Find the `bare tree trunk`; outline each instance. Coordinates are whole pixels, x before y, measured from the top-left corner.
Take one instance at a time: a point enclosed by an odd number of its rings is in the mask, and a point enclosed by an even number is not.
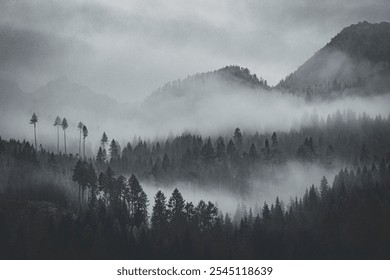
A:
[[[83,157],[85,160],[85,137],[83,140]]]
[[[80,128],[80,132],[79,145],[79,156],[81,159],[81,135],[82,133]]]
[[[34,122],[34,134],[35,144],[35,148],[38,152],[37,146],[36,133],[36,125]]]
[[[66,155],[66,132],[64,128],[64,151]]]
[[[59,154],[59,125],[57,125],[57,154]]]

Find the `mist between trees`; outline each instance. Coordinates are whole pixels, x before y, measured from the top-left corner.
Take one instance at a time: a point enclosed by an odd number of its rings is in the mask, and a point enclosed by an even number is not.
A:
[[[9,245],[1,243],[6,257],[23,256],[28,258],[47,257],[51,247],[56,257],[107,258],[177,258],[209,258],[308,257],[352,257],[355,246],[346,242],[339,251],[336,231],[346,238],[339,227],[344,222],[353,227],[357,227],[355,213],[351,216],[334,219],[329,217],[341,214],[344,209],[355,210],[369,220],[375,219],[378,228],[386,217],[381,201],[389,199],[388,180],[390,156],[390,119],[379,116],[373,118],[365,114],[358,116],[350,111],[342,112],[338,111],[324,120],[314,118],[311,125],[287,132],[253,133],[236,128],[228,136],[208,137],[188,133],[162,140],[149,141],[140,139],[128,143],[123,147],[108,134],[104,133],[95,157],[48,151],[42,146],[37,150],[28,141],[0,140],[1,175],[0,179],[2,207],[0,223],[7,223],[14,218],[18,221],[10,227],[3,227],[2,235],[14,236]],[[27,240],[26,232],[34,232],[30,238],[40,240],[46,234],[52,235],[51,239],[44,243],[47,248],[42,255],[34,253],[33,244],[27,252],[21,247]],[[378,243],[364,247],[357,256],[386,256],[386,241],[378,238]],[[40,227],[23,221],[41,212]],[[306,237],[320,247],[318,253],[305,245]],[[327,241],[316,243],[321,234],[331,234]],[[381,208],[374,212],[361,213],[366,207]],[[296,240],[286,246],[279,243],[285,238]],[[40,129],[39,115],[30,122]],[[80,128],[81,139],[91,136]],[[390,229],[386,222],[380,234]],[[63,227],[68,228],[68,233],[61,237]],[[331,228],[320,231],[327,223]],[[261,250],[253,251],[254,246],[261,246]],[[273,255],[274,246],[281,249]],[[143,254],[132,251],[143,248]],[[71,252],[63,247],[71,244]],[[216,243],[221,233],[225,237]],[[362,233],[367,234],[363,223]],[[83,149],[79,141],[77,148]],[[207,248],[215,244],[212,251]],[[380,243],[385,245],[378,251]],[[95,249],[100,253],[94,256]]]
[[[378,115],[385,117],[389,115],[390,94],[371,96],[347,96],[336,99],[307,102],[304,97],[280,92],[278,90],[250,89],[243,87],[235,87],[218,80],[214,85],[207,84],[202,87],[196,86],[182,89],[179,93],[164,92],[164,95],[155,94],[140,104],[122,104],[96,96],[92,98],[77,87],[70,85],[65,86],[60,82],[51,86],[42,93],[31,100],[18,97],[5,99],[4,106],[0,105],[2,116],[0,120],[0,130],[3,138],[14,138],[34,141],[30,126],[27,121],[35,111],[39,118],[37,133],[39,147],[41,143],[46,150],[57,151],[57,129],[52,125],[56,117],[66,118],[69,126],[66,131],[68,152],[74,154],[78,153],[79,131],[76,126],[81,121],[88,127],[89,135],[86,139],[86,152],[88,156],[95,155],[100,144],[99,139],[104,131],[124,147],[130,139],[131,145],[136,145],[139,137],[147,141],[160,140],[180,135],[185,131],[207,137],[229,136],[237,126],[245,133],[258,133],[287,132],[323,123],[338,110],[343,114],[352,110],[358,117],[365,113],[372,118]],[[75,94],[67,98],[71,91],[80,92],[80,97]],[[60,149],[64,151],[63,139],[60,138]]]

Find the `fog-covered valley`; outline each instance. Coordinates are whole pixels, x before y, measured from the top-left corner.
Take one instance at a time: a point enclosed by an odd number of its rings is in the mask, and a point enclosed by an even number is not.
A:
[[[177,11],[161,6],[161,13],[151,13],[124,4],[87,3],[76,1],[68,4],[21,1],[17,3],[6,1],[0,4],[0,213],[0,258],[57,259],[317,259],[389,258],[390,247],[390,23],[381,21],[374,15],[375,22],[360,21],[360,13],[352,23],[329,21],[338,29],[323,33],[315,29],[283,30],[277,25],[260,31],[261,21],[250,12],[257,7],[246,2],[238,10],[247,16],[241,21],[230,18],[238,12],[229,1],[222,10],[231,12],[212,19],[202,8],[179,17]],[[297,64],[288,60],[303,54],[307,60]],[[295,21],[301,21],[302,15],[297,13]]]
[[[221,78],[213,79],[206,84],[196,83],[180,88],[178,93],[174,94],[170,91],[154,94],[141,103],[124,104],[94,92],[62,78],[49,84],[38,92],[17,95],[12,92],[3,92],[1,107],[3,116],[0,121],[1,136],[6,139],[10,138],[25,139],[31,142],[33,138],[32,128],[28,121],[34,111],[39,119],[37,131],[39,144],[49,150],[56,150],[56,128],[52,126],[57,115],[68,120],[69,125],[68,132],[69,152],[75,154],[77,150],[78,133],[77,124],[81,121],[88,126],[87,150],[88,156],[93,156],[97,151],[102,133],[105,132],[123,146],[129,141],[135,144],[133,139],[152,140],[159,140],[189,132],[211,137],[228,136],[237,126],[247,133],[271,133],[275,131],[285,131],[296,130],[313,125],[319,125],[338,111],[344,114],[349,111],[359,116],[365,114],[374,118],[378,116],[387,117],[390,112],[390,94],[385,94],[370,96],[348,96],[324,101],[320,100],[308,102],[304,97],[281,92],[275,89],[251,88],[247,85],[232,84]]]

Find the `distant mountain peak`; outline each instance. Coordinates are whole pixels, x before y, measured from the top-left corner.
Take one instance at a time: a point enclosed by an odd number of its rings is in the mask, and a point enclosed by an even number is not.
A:
[[[234,78],[240,81],[240,83],[251,86],[252,87],[257,87],[255,86],[266,88],[268,87],[267,82],[267,81],[262,78],[258,78],[256,74],[251,74],[250,70],[247,68],[242,67],[235,65],[231,65],[217,70],[213,72],[209,72],[209,73],[221,76],[223,78],[229,79]]]
[[[77,86],[77,84],[73,82],[65,75],[64,75],[52,80],[48,81],[46,85],[43,87],[52,88],[60,88],[73,86]],[[78,85],[81,87],[84,87],[80,85]]]
[[[378,63],[379,62],[390,62],[390,23],[386,22],[376,23],[370,23],[365,21],[353,24],[345,28],[330,41],[324,48],[334,48],[349,54],[351,57],[359,59],[366,59],[372,62]]]
[[[14,82],[6,79],[0,78],[0,94],[5,94],[12,93],[16,94],[22,93],[22,91],[17,83]]]
[[[267,84],[267,81],[262,78],[258,78],[256,74],[253,74],[246,68],[235,65],[231,65],[212,71],[202,73],[198,73],[192,76],[188,76],[184,79],[180,79],[167,83],[158,89],[150,96],[146,99],[149,100],[154,97],[170,95],[177,96],[183,96],[189,94],[198,94],[202,92],[206,92],[213,89],[215,85],[217,85],[231,89],[236,87],[253,89],[257,88],[266,89],[271,89]]]
[[[363,92],[371,94],[377,92],[384,92],[390,90],[390,23],[385,22],[377,23],[371,23],[364,21],[346,27],[321,49],[317,52],[294,72],[281,81],[276,87],[282,89],[292,92],[310,93],[311,94],[316,91],[321,93],[322,96],[326,96],[336,90],[343,93],[344,89],[357,88],[362,89]]]

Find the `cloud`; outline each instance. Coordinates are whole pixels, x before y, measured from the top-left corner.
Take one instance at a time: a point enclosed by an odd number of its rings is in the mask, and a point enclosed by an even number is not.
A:
[[[3,78],[10,76],[26,89],[33,89],[59,76],[66,75],[71,79],[89,86],[98,92],[106,94],[121,100],[140,100],[167,81],[185,77],[192,74],[211,70],[234,64],[247,67],[273,84],[294,70],[335,35],[344,27],[356,22],[366,20],[374,22],[390,20],[390,8],[386,0],[328,1],[301,0],[297,1],[278,0],[272,1],[178,1],[156,1],[152,3],[145,1],[46,1],[15,1],[3,0],[0,5],[0,48],[6,50],[1,57],[0,73]]]

